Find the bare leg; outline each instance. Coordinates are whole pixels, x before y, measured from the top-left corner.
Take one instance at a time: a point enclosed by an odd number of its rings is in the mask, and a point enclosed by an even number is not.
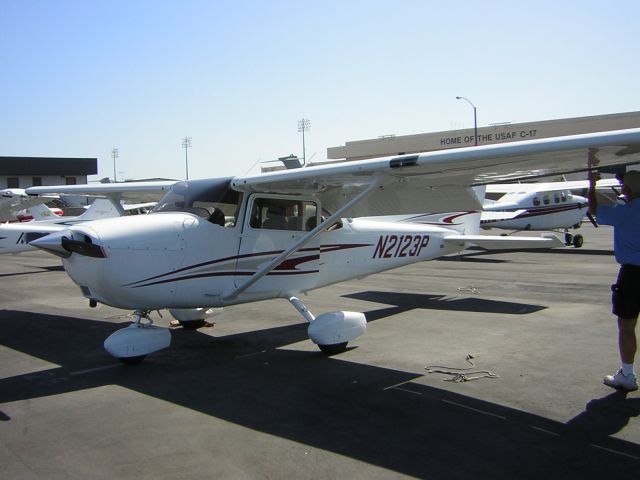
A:
[[[635,355],[637,348],[637,344],[635,330],[637,319],[625,319],[618,317],[619,339],[619,346],[620,356],[622,363],[633,364]]]

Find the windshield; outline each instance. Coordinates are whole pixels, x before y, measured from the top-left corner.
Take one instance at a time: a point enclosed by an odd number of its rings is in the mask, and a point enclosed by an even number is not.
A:
[[[238,212],[242,197],[240,193],[230,187],[231,177],[223,179],[203,180],[195,180],[176,183],[171,189],[157,204],[152,213],[161,212],[183,212],[195,214],[215,224],[225,227],[232,227],[236,225]]]

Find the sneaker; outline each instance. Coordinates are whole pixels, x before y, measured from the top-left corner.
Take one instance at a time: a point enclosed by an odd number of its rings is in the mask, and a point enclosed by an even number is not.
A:
[[[608,386],[615,388],[621,388],[630,391],[638,390],[638,386],[636,376],[632,373],[628,375],[624,375],[621,368],[616,374],[612,375],[608,375],[604,377],[603,383]]]

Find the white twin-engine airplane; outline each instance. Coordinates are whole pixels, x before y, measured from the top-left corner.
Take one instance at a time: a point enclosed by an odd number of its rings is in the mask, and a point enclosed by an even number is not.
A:
[[[588,181],[565,181],[560,182],[501,184],[487,185],[486,194],[504,194],[497,200],[485,199],[481,221],[481,227],[485,229],[494,228],[516,231],[526,230],[539,231],[549,231],[560,230],[565,233],[565,245],[572,245],[577,248],[582,247],[584,239],[581,234],[571,234],[568,230],[579,228],[583,219],[586,215],[595,224],[594,220],[588,215],[588,200],[584,197],[571,192],[588,188]],[[596,188],[600,190],[607,189],[615,189],[620,183],[615,179],[604,179],[597,182]]]
[[[253,176],[177,182],[149,215],[108,219],[75,225],[34,241],[32,245],[62,257],[65,270],[93,306],[99,302],[119,308],[136,310],[133,324],[110,335],[103,344],[108,352],[125,363],[137,363],[147,355],[170,345],[170,329],[150,325],[149,311],[167,308],[180,321],[201,321],[216,307],[277,298],[287,299],[309,323],[308,335],[324,352],[337,353],[366,331],[366,319],[363,313],[342,311],[324,313],[316,317],[298,300],[300,295],[317,288],[453,253],[472,245],[500,249],[562,246],[562,242],[556,236],[537,238],[478,235],[484,192],[472,186],[586,170],[588,157],[597,159],[602,166],[618,166],[640,161],[640,129],[629,130],[433,152],[288,170]],[[432,224],[417,224],[357,218],[413,214],[426,211],[457,212],[435,216]],[[51,189],[35,187],[28,193],[47,193]]]

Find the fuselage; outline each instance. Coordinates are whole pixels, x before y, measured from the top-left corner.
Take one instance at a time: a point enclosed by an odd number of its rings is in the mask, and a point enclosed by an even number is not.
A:
[[[461,249],[444,244],[442,236],[455,231],[439,227],[355,219],[343,220],[341,227],[321,233],[239,296],[232,299],[225,298],[263,265],[273,259],[303,235],[304,231],[254,229],[248,223],[230,228],[214,224],[197,215],[185,213],[154,213],[149,215],[101,220],[73,227],[67,234],[75,240],[86,241],[99,246],[104,256],[89,256],[75,253],[63,260],[66,272],[81,288],[86,297],[115,307],[131,309],[194,308],[205,306],[220,306],[278,297],[289,292],[304,292],[349,279],[368,275],[419,261],[427,260]]]
[[[513,230],[549,230],[574,228],[579,225],[586,214],[588,209],[588,202],[586,198],[572,194],[568,191],[553,191],[551,192],[534,192],[510,194],[504,196],[498,201],[486,204],[483,209],[488,212],[521,212],[514,218],[504,220],[484,219],[480,223],[483,228],[495,228]]]

